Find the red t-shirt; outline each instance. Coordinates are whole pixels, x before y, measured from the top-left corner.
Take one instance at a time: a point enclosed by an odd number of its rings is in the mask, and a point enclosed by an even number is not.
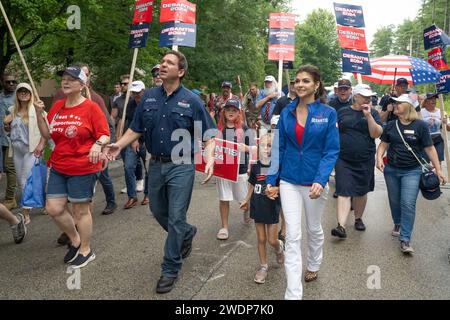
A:
[[[55,148],[50,157],[49,165],[57,171],[63,174],[78,176],[99,172],[102,168],[102,163],[92,164],[89,160],[88,156],[93,145],[101,136],[110,136],[108,124],[105,117],[99,106],[95,103],[87,99],[79,105],[71,108],[64,107],[66,99],[55,102],[48,115],[48,121],[50,125],[50,129],[51,137],[55,144]]]
[[[301,144],[302,146],[302,142],[304,131],[305,128],[302,126],[297,122],[296,127],[296,133],[297,140],[300,146]]]

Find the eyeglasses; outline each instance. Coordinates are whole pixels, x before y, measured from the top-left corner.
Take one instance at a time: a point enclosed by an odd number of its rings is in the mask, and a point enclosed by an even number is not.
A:
[[[153,78],[159,77],[160,75],[160,73],[158,72],[156,72],[152,74]]]
[[[124,83],[126,82],[124,82],[120,84],[122,85],[120,86],[124,86],[129,85],[129,82]]]
[[[13,85],[18,83],[17,82],[16,80],[15,80],[8,80],[4,82],[7,84]]]

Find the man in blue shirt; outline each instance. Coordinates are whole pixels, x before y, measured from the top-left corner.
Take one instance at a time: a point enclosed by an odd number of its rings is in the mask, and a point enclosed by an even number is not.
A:
[[[182,266],[182,260],[190,255],[192,248],[192,241],[197,231],[196,227],[189,225],[185,220],[192,194],[195,175],[194,156],[194,146],[202,141],[197,141],[197,137],[205,142],[206,171],[207,177],[204,183],[208,182],[212,177],[214,168],[214,153],[215,145],[213,137],[218,133],[210,116],[206,111],[200,98],[180,84],[187,71],[187,61],[184,55],[179,52],[171,51],[162,56],[160,67],[160,76],[163,81],[163,86],[151,89],[146,91],[136,111],[129,130],[125,134],[117,143],[109,145],[105,151],[109,158],[116,158],[122,149],[140,137],[144,136],[147,150],[152,155],[149,170],[149,186],[150,208],[156,219],[168,234],[165,245],[161,279],[157,282],[156,292],[160,294],[170,292],[173,288]]]

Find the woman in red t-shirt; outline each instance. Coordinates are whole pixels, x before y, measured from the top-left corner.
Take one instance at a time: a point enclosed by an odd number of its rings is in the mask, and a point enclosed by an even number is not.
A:
[[[55,103],[45,120],[42,112],[45,106],[42,101],[36,101],[35,106],[41,135],[46,139],[53,139],[55,146],[49,161],[50,173],[47,190],[47,197],[46,210],[63,232],[67,234],[71,242],[69,249],[64,258],[64,263],[70,263],[72,268],[80,268],[85,266],[96,257],[90,247],[90,240],[92,232],[92,218],[90,208],[95,184],[99,174],[102,170],[102,148],[109,143],[110,137],[108,125],[103,113],[99,106],[90,100],[83,97],[82,92],[86,84],[87,78],[85,73],[78,67],[68,67],[64,73],[61,85],[66,98]],[[68,200],[72,203],[74,214],[73,218],[67,209]]]

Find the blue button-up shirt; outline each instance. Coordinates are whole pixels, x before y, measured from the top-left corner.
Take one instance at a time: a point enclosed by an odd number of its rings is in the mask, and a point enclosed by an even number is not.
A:
[[[279,98],[277,97],[271,99],[262,106],[260,113],[262,121],[266,123],[267,124],[269,124],[276,106],[277,102]],[[266,96],[264,92],[264,90],[260,90],[260,94],[258,98],[257,99],[257,103],[267,97]],[[269,113],[268,122],[265,121],[265,116],[266,108],[269,107]],[[280,96],[284,96],[283,92]],[[270,104],[270,106],[267,105]]]
[[[8,109],[12,106],[14,105],[14,93],[12,93],[8,95],[6,95],[2,92],[1,94],[0,92],[0,146],[9,146],[9,142],[7,136],[7,135],[4,131],[3,126],[3,122],[5,115],[9,114],[9,113]]]
[[[182,85],[168,97],[163,86],[147,90],[144,95],[141,102],[136,111],[130,129],[137,133],[143,134],[145,139],[145,144],[148,152],[154,156],[170,157],[173,150],[177,156],[187,156],[185,151],[190,152],[192,158],[198,146],[194,141],[194,135],[203,141],[207,141],[214,137],[217,133],[216,127],[211,117],[207,112],[201,99],[196,95]]]

